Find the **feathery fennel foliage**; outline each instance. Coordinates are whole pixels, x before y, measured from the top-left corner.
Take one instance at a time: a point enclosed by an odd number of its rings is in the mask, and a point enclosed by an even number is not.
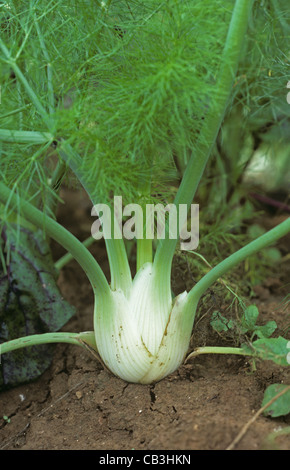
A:
[[[82,173],[88,184],[94,185],[94,200],[105,202],[112,192],[122,195],[128,201],[137,198],[141,181],[150,179],[157,190],[162,176],[168,179],[168,169],[174,177],[173,154],[185,159],[189,148],[193,147],[209,103],[214,97],[217,71],[232,9],[232,2],[165,2],[147,1],[145,7],[143,2],[111,2],[110,7],[102,6],[96,2],[79,2],[76,8],[72,2],[37,2],[8,2],[1,12],[4,31],[1,38],[11,57],[17,57],[16,63],[45,111],[51,114],[49,129],[55,139],[66,138],[82,157]],[[11,66],[2,50],[2,64],[6,72],[6,79],[2,86],[1,124],[3,128],[21,130],[48,131],[42,115],[37,111],[19,77],[11,78]],[[26,176],[13,171],[9,144],[10,171],[5,171],[5,143],[3,147],[2,171],[9,184],[22,181],[24,189],[37,171],[37,162],[45,158],[46,146],[33,148],[24,145],[13,156],[14,168],[24,169],[32,165]],[[48,179],[43,175],[37,175],[44,194]],[[8,116],[16,108],[23,110]]]
[[[232,129],[227,126],[235,116],[239,145],[248,129],[250,133],[258,132],[270,121],[281,125],[288,120],[288,108],[280,106],[288,59],[282,36],[286,35],[285,1],[200,0],[96,1],[68,2],[35,0],[11,1],[1,4],[0,17],[0,51],[2,99],[0,121],[1,169],[0,194],[3,227],[16,220],[18,231],[21,224],[43,228],[45,236],[54,238],[75,257],[87,274],[95,294],[94,331],[88,335],[63,333],[4,343],[2,350],[6,352],[32,344],[61,341],[93,347],[111,371],[125,380],[147,383],[158,380],[174,371],[184,360],[199,299],[214,282],[238,263],[272,243],[289,231],[289,221],[256,239],[224,260],[209,272],[190,290],[172,299],[170,276],[177,239],[160,240],[154,254],[151,240],[137,240],[137,277],[132,277],[123,239],[105,240],[112,277],[109,284],[98,264],[83,244],[54,220],[58,188],[66,175],[83,186],[93,203],[111,201],[114,195],[122,196],[124,203],[152,200],[170,201],[190,207],[210,156],[222,147],[234,173],[241,164],[240,147],[235,141],[232,153]],[[222,151],[215,161],[221,170],[224,165]],[[237,354],[250,354],[249,350],[238,349]],[[277,347],[285,351],[285,339]]]
[[[215,100],[216,84],[221,55],[233,6],[233,1],[210,1],[178,2],[171,0],[162,2],[77,2],[40,1],[6,2],[1,9],[1,39],[10,56],[17,59],[16,63],[44,110],[51,115],[49,128],[55,140],[65,137],[82,157],[82,175],[89,185],[94,187],[94,200],[105,202],[112,193],[122,195],[128,201],[137,199],[142,181],[150,181],[156,193],[161,182],[166,182],[176,174],[174,156],[178,159],[180,166],[184,168],[195,145],[209,104]],[[286,21],[282,2],[255,2],[251,27],[245,43],[245,51],[236,80],[232,104],[241,108],[239,116],[243,127],[261,128],[268,120],[272,121],[289,114],[284,92],[287,76],[287,59],[285,47]],[[20,77],[16,76],[2,50],[2,79],[1,128],[28,131],[47,131],[47,126],[33,104]],[[38,160],[42,168],[48,147],[36,148],[26,147],[24,142],[11,158],[13,147],[9,143],[9,164],[5,164],[7,145],[2,144],[1,170],[8,183],[23,181],[23,185],[31,187],[33,178],[42,188],[42,198],[48,189],[48,177],[38,174]]]

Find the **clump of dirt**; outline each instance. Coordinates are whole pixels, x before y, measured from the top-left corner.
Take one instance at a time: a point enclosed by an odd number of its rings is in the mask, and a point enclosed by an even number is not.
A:
[[[113,376],[91,355],[80,348],[62,344],[56,346],[54,360],[51,366],[37,381],[0,393],[0,449],[43,450],[79,449],[106,450],[221,450],[229,447],[244,425],[249,422],[260,408],[265,389],[272,383],[290,383],[290,370],[267,362],[257,362],[254,368],[247,358],[236,356],[200,356],[183,365],[171,376],[153,385],[129,384]],[[79,331],[92,330],[93,297],[90,286],[85,275],[73,260],[62,271],[59,282],[63,296],[75,306],[78,314],[64,327],[66,331]],[[263,322],[274,319],[278,325],[279,332],[289,336],[289,312],[283,303],[286,267],[281,268],[280,280],[267,278],[261,287],[257,287],[255,302],[259,309]],[[252,450],[271,449],[290,450],[289,436],[282,436],[273,441],[268,438],[273,432],[290,425],[290,415],[273,419],[260,414],[233,448],[239,450]],[[90,233],[90,208],[78,192],[69,191],[66,195],[71,211],[61,208],[59,217],[64,225],[82,240]],[[209,319],[205,311],[200,313],[193,336],[193,348],[203,344],[212,345],[223,340],[208,328]],[[103,244],[95,243],[91,249],[107,275],[108,266]],[[62,254],[62,249],[52,244],[56,259]]]

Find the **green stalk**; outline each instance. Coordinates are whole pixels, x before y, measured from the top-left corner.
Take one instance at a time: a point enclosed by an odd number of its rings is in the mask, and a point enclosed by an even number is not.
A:
[[[199,355],[204,354],[231,354],[238,355],[249,356],[249,352],[247,352],[241,348],[231,347],[212,347],[210,346],[206,347],[200,347],[196,349],[186,357],[186,362],[190,359]]]
[[[37,96],[29,84],[26,78],[16,63],[16,59],[12,57],[10,52],[0,38],[0,47],[3,53],[6,58],[6,63],[10,65],[15,74],[22,84],[27,93],[34,105],[37,110],[42,117],[49,130],[52,132],[53,130],[53,121],[50,117]]]
[[[146,205],[142,209],[143,220],[139,220],[139,213],[137,216],[137,223],[139,227],[142,223],[142,238],[137,238],[136,243],[136,271],[138,271],[142,266],[148,262],[152,263],[153,259],[153,239],[146,238]],[[146,197],[150,195],[151,183],[151,175],[145,185],[143,181],[139,183],[139,193]]]
[[[97,352],[94,336],[94,332],[73,333],[63,332],[56,332],[52,333],[47,333],[31,335],[11,340],[0,344],[0,359],[2,354],[17,350],[17,349],[39,345],[43,344],[56,343],[67,343],[83,347],[89,349],[93,350]]]
[[[63,267],[64,266],[72,260],[74,259],[74,258],[71,253],[67,253],[54,263],[54,267],[55,267],[57,271],[60,271]],[[83,245],[87,248],[93,244],[95,240],[93,237],[88,237],[83,243]]]
[[[111,274],[111,286],[113,290],[119,288],[123,290],[126,294],[129,293],[132,281],[130,268],[123,239],[105,239],[109,261]],[[28,95],[50,131],[53,132],[53,120],[49,115],[41,103],[39,99],[31,87],[20,69],[17,65],[15,59],[11,57],[11,53],[0,38],[0,47],[6,58],[6,62],[10,65],[16,75],[23,85]],[[75,174],[91,199],[93,204],[96,204],[93,200],[93,188],[87,186],[81,171],[82,161],[80,156],[72,149],[68,143],[62,141],[59,149],[59,154]]]
[[[46,143],[51,141],[53,141],[53,136],[50,132],[30,131],[13,130],[5,129],[0,129],[0,141],[12,143],[30,143],[35,145],[40,144]]]
[[[112,290],[121,289],[125,294],[129,294],[132,282],[132,278],[124,241],[122,238],[118,239],[105,239],[105,242],[109,261],[111,278],[111,284]],[[80,183],[83,187],[88,195],[93,205],[96,204],[94,193],[94,188],[92,184],[89,185],[83,175],[82,170],[82,160],[78,153],[69,145],[69,143],[62,140],[57,148],[60,156],[67,164],[77,177]],[[112,226],[113,228],[114,217],[113,210],[112,213]]]
[[[153,257],[152,239],[146,239],[145,237],[142,239],[137,239],[137,262],[136,266],[137,272],[145,263],[150,262],[151,264]]]
[[[31,106],[31,103],[28,103],[28,104],[19,108],[13,110],[3,115],[0,115],[0,119],[3,119],[9,117],[18,113],[20,113],[25,110]]]
[[[189,293],[188,300],[190,302],[196,302],[215,281],[231,270],[238,264],[250,256],[272,244],[290,232],[290,217],[272,229],[259,237],[228,257],[213,268],[193,287]]]
[[[37,20],[36,15],[34,15],[34,22],[39,39],[40,45],[44,56],[47,62],[47,85],[48,93],[49,111],[50,115],[54,112],[55,102],[53,85],[52,76],[52,67],[50,62],[50,58],[46,47],[44,39]]]
[[[0,182],[0,201],[5,205],[9,200],[9,204],[13,204],[14,208],[17,207],[21,210],[22,216],[35,226],[41,229],[45,228],[46,233],[66,249],[76,260],[86,273],[89,279],[95,294],[99,295],[102,298],[110,293],[110,287],[102,270],[97,262],[92,255],[80,241],[65,228],[29,203],[24,201],[4,184]]]
[[[67,168],[66,163],[61,160],[58,160],[58,161],[55,168],[49,181],[49,185],[51,190],[52,191],[48,193],[46,205],[45,205],[44,209],[49,215],[49,211],[54,214],[55,214],[57,206],[57,199],[56,194],[58,194],[62,181],[66,173]]]
[[[53,343],[60,343],[58,342],[80,345],[79,337],[79,333],[55,332],[57,333],[47,333],[31,335],[24,337],[19,338],[5,342],[0,345],[0,355],[9,352],[22,348],[44,344]]]
[[[247,29],[252,2],[252,0],[236,0],[221,61],[222,65],[219,74],[214,98],[212,101],[211,106],[205,118],[204,126],[194,152],[191,157],[184,174],[174,202],[178,208],[178,204],[187,204],[188,210],[192,202],[219,131],[231,93],[233,82],[237,69],[240,55]],[[156,266],[159,271],[163,273],[164,280],[169,278],[171,270],[171,265],[178,239],[172,239],[166,238],[158,244],[155,259]]]

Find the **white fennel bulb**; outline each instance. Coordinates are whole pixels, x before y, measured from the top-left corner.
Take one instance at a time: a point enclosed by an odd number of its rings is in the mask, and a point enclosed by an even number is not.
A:
[[[129,382],[148,384],[158,381],[176,370],[183,361],[188,348],[194,316],[194,312],[187,305],[187,291],[183,292],[173,300],[168,289],[161,289],[154,266],[150,263],[146,263],[138,272],[132,284],[131,290],[127,298],[121,290],[111,291],[110,298],[105,300],[101,303],[96,302],[95,311],[95,323],[94,328],[97,347],[101,358],[105,365],[112,373]]]

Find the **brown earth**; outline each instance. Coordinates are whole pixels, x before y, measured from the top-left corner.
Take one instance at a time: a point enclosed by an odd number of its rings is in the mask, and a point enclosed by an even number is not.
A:
[[[265,389],[272,383],[290,384],[290,368],[279,367],[269,362],[257,362],[255,370],[247,358],[236,356],[201,356],[190,361],[169,377],[154,385],[143,385],[129,384],[111,375],[86,351],[74,346],[57,345],[54,360],[50,368],[35,382],[19,386],[0,395],[0,448],[7,450],[17,449],[26,450],[111,450],[221,450],[229,448],[242,429],[260,409]],[[92,330],[92,318],[93,302],[91,289],[84,274],[73,261],[62,270],[59,282],[64,297],[77,307],[77,314],[63,330],[70,331]],[[239,450],[256,450],[269,449],[290,450],[290,435],[279,436],[278,431],[290,425],[290,415],[273,419],[261,414],[252,422],[233,448]],[[278,323],[278,333],[289,337],[289,312],[281,302],[285,297],[284,287],[288,282],[283,265],[279,279],[267,277],[262,285],[256,288],[256,297],[252,300],[259,308],[262,324],[273,318]],[[60,215],[63,224],[83,239],[87,236],[91,219],[82,215],[89,208],[72,191],[69,195],[71,211],[61,210]],[[205,344],[216,345],[221,339],[208,328],[208,315],[205,311],[200,313],[195,329],[192,343],[194,347]],[[107,263],[103,248],[96,244],[91,250],[107,273]],[[62,253],[59,247],[53,245],[56,258]],[[79,220],[79,226],[75,227],[75,220]]]

